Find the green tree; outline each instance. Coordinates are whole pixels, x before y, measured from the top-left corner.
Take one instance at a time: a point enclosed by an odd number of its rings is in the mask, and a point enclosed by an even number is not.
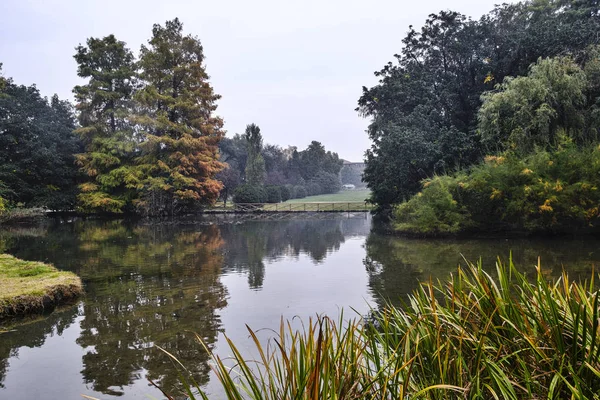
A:
[[[76,48],[75,59],[78,65],[78,76],[88,80],[85,85],[76,86],[73,90],[77,104],[80,127],[76,129],[85,144],[85,152],[77,155],[77,163],[89,179],[80,186],[79,204],[83,210],[90,211],[121,212],[131,208],[131,202],[136,196],[136,180],[132,166],[132,159],[136,145],[133,136],[133,127],[130,120],[132,94],[135,87],[135,63],[133,55],[124,42],[117,40],[112,34],[101,39],[89,38],[86,46],[80,45]]]
[[[213,203],[217,198],[223,186],[214,176],[224,167],[218,160],[218,145],[224,134],[222,119],[214,114],[217,107],[216,103],[220,96],[214,93],[204,66],[203,48],[198,38],[191,35],[183,35],[183,24],[177,19],[166,22],[164,26],[155,24],[148,46],[142,45],[139,59],[140,77],[143,86],[135,95],[140,111],[135,120],[139,128],[139,152],[135,159],[141,196],[136,203],[139,210],[146,214],[157,215],[183,211],[199,205]]]
[[[21,203],[27,206],[40,206],[60,210],[66,210],[74,208],[78,175],[74,162],[74,154],[81,151],[80,143],[77,137],[72,133],[75,126],[72,108],[68,102],[60,100],[56,95],[49,99],[42,97],[35,86],[15,85],[11,79],[3,79],[4,86],[0,93],[0,196],[12,204]]]
[[[584,70],[568,57],[561,57],[552,59],[541,59],[532,66],[529,75],[514,78],[508,77],[493,91],[483,95],[483,103],[479,115],[479,131],[485,144],[492,152],[513,149],[525,154],[531,152],[536,146],[547,149],[556,148],[561,141],[570,140],[580,143],[587,143],[597,138],[598,126],[586,126],[586,121],[591,121],[590,114],[598,111],[594,104],[591,110],[587,103],[586,90],[589,84]]]
[[[403,42],[403,49],[395,58],[375,74],[380,82],[372,88],[364,88],[357,109],[362,115],[372,118],[368,131],[372,144],[366,155],[365,181],[372,190],[372,199],[384,209],[416,193],[421,179],[467,166],[480,161],[484,153],[477,132],[477,117],[483,91],[492,89],[507,76],[518,76],[526,74],[530,65],[540,57],[550,57],[567,53],[578,55],[590,45],[600,43],[600,23],[597,0],[536,0],[498,6],[478,21],[471,20],[456,12],[446,11],[430,15],[419,32],[411,27]]]
[[[246,141],[247,151],[247,159],[245,171],[246,183],[250,185],[260,186],[264,184],[265,172],[265,162],[262,154],[263,142],[259,127],[254,124],[249,124],[246,128],[244,135]]]
[[[337,153],[333,153],[330,151],[326,151],[324,146],[319,141],[312,141],[307,148],[307,149],[299,153],[300,163],[300,173],[303,179],[307,181],[311,180],[317,176],[321,172],[325,172],[338,175],[342,167],[343,161],[339,159]]]

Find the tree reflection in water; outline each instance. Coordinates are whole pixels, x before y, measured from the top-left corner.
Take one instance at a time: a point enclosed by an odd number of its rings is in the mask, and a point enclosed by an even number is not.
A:
[[[369,284],[379,307],[383,306],[388,301],[397,306],[402,305],[422,281],[444,281],[461,265],[465,265],[466,261],[475,262],[481,259],[484,268],[493,275],[497,258],[506,263],[511,253],[516,267],[525,272],[534,273],[538,258],[541,257],[542,271],[549,277],[559,277],[564,269],[568,272],[571,279],[585,280],[590,278],[593,269],[600,265],[600,250],[597,239],[591,238],[562,237],[550,238],[501,238],[479,239],[413,239],[383,235],[373,232],[368,235],[365,246],[366,252],[364,263],[369,276]]]
[[[55,221],[38,230],[28,231],[22,235],[13,232],[1,243],[6,250],[20,258],[46,261],[79,274],[85,283],[86,294],[80,306],[80,334],[76,342],[84,349],[81,374],[85,383],[94,390],[109,396],[120,396],[127,393],[126,387],[138,380],[147,377],[173,394],[179,387],[178,373],[168,357],[154,346],[160,346],[176,356],[188,367],[198,383],[205,384],[209,378],[208,356],[194,339],[197,332],[212,349],[222,328],[218,310],[226,306],[228,294],[220,279],[221,274],[228,272],[247,274],[250,288],[261,289],[265,273],[265,263],[284,257],[296,258],[305,253],[316,263],[322,263],[328,254],[339,249],[347,236],[366,235],[369,225],[364,216],[354,221],[342,216],[334,216],[325,220],[247,221],[242,223],[220,219],[183,224],[171,223],[153,224],[123,221]],[[0,381],[5,374],[7,359],[22,345],[41,346],[44,337],[67,323],[54,314],[34,329],[24,328],[9,341],[3,337],[0,349]]]

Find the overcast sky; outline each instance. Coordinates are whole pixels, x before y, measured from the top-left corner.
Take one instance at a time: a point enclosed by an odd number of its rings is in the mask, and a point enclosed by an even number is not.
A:
[[[184,23],[184,31],[198,36],[204,46],[207,70],[216,93],[222,95],[217,113],[223,117],[228,136],[243,132],[246,125],[253,122],[260,126],[265,142],[284,146],[295,145],[302,149],[312,140],[318,140],[347,160],[360,161],[370,144],[365,131],[368,121],[359,117],[354,110],[363,85],[371,86],[377,82],[373,74],[400,51],[402,39],[411,24],[420,28],[428,14],[450,8],[477,19],[499,1],[487,0],[358,0],[305,0],[292,2],[284,0],[194,0],[144,0],[0,0],[0,57],[5,77],[12,77],[17,84],[36,84],[44,96],[57,93],[62,98],[72,99],[71,89],[79,82],[73,57],[75,47],[91,36],[98,37],[114,34],[137,54],[141,44],[148,40],[153,25],[177,17]]]

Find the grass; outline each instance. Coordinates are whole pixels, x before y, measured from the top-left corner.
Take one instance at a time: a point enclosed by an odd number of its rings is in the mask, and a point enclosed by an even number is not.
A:
[[[309,196],[304,198],[296,199],[291,199],[283,203],[285,204],[294,203],[319,202],[364,202],[370,195],[370,190],[366,189],[359,189],[355,190],[343,190],[337,193],[331,194],[326,194],[313,196]]]
[[[54,266],[38,262],[25,261],[6,254],[0,254],[0,319],[12,316],[43,311],[80,295],[83,290],[80,278],[70,272],[59,271]]]
[[[566,274],[552,283],[545,278],[539,265],[533,278],[520,274],[510,260],[508,265],[496,263],[497,276],[493,277],[477,265],[469,264],[455,273],[449,281],[424,284],[410,297],[409,304],[400,309],[389,305],[373,313],[373,318],[333,321],[325,317],[309,321],[303,330],[298,331],[282,321],[279,333],[267,344],[261,343],[252,329],[248,329],[260,358],[247,361],[233,342],[227,340],[231,357],[224,358],[212,353],[212,368],[228,399],[508,399],[600,399],[600,317],[599,294],[592,279],[589,283],[570,282]],[[183,365],[179,364],[189,399],[208,398],[187,374]]]

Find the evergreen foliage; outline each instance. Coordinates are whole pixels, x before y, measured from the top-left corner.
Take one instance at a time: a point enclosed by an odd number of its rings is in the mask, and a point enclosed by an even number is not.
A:
[[[263,203],[267,201],[267,194],[265,188],[262,186],[258,186],[247,184],[242,184],[237,187],[234,192],[233,197],[233,201],[236,203]]]
[[[200,205],[212,204],[217,198],[223,185],[214,177],[224,166],[218,159],[218,144],[224,134],[222,119],[214,115],[216,102],[221,97],[214,93],[205,70],[203,48],[198,38],[190,35],[183,35],[183,24],[177,19],[165,22],[165,26],[154,25],[151,39],[141,47],[139,64],[142,87],[134,96],[140,112],[133,119],[139,127],[139,153],[135,158],[137,178],[136,186],[140,188],[140,195],[134,204],[141,213],[152,215],[170,214],[192,209]]]
[[[282,200],[281,190],[281,186],[270,185],[266,186],[265,185],[266,198],[266,202],[269,203],[280,203]]]
[[[265,161],[262,155],[263,141],[260,129],[256,124],[248,124],[244,134],[244,138],[246,142],[247,150],[247,158],[245,172],[246,183],[252,185],[261,185],[264,183],[265,173]]]
[[[569,57],[540,60],[533,66],[527,76],[508,79],[493,92],[486,94],[480,113],[480,131],[484,140],[503,152],[485,157],[485,162],[463,172],[424,180],[422,191],[408,201],[397,206],[394,213],[396,230],[419,234],[444,234],[465,231],[484,231],[513,230],[527,232],[549,232],[598,231],[600,227],[600,191],[600,147],[597,134],[600,127],[597,85],[595,77],[600,56],[596,48],[588,50],[586,66],[580,67]]]
[[[71,210],[75,205],[76,188],[79,177],[74,162],[74,155],[82,150],[78,139],[72,132],[75,127],[72,106],[66,101],[61,100],[55,95],[49,100],[41,96],[38,89],[34,86],[16,85],[12,79],[3,79],[0,94],[0,192],[5,207],[19,205],[30,207],[41,207],[57,210]]]
[[[77,164],[88,178],[80,187],[81,192],[78,197],[80,210],[90,212],[96,211],[117,213],[127,210],[131,211],[131,203],[137,197],[136,186],[137,181],[133,168],[133,161],[137,144],[134,135],[133,125],[130,119],[132,106],[132,95],[135,88],[135,72],[136,68],[133,54],[122,41],[118,41],[112,34],[102,39],[88,38],[86,46],[78,45],[74,58],[78,64],[78,76],[88,80],[86,84],[77,86],[73,90],[77,104],[78,116],[80,126],[74,131],[81,137],[86,151],[77,155]]]

